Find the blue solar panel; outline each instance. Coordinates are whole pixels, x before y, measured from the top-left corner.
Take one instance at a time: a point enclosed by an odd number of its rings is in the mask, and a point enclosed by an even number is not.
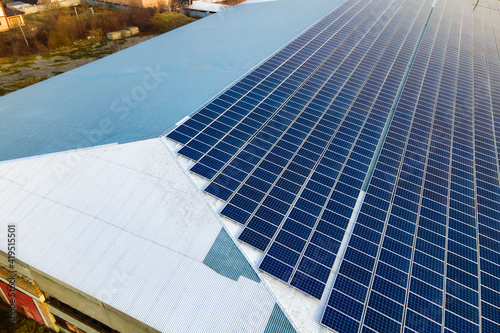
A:
[[[359,178],[364,178],[364,174],[356,169],[344,168],[345,173],[344,177],[340,177],[336,187],[338,191],[333,193],[344,193],[339,198],[345,198],[345,194],[349,194],[350,189],[353,189],[352,195],[357,197],[361,183],[356,183],[355,179],[351,177],[347,177],[348,174],[353,175]],[[310,211],[315,207],[314,203],[319,204],[318,208],[324,205],[326,199],[321,199],[322,197],[308,190],[306,185],[300,196],[300,197],[308,200],[298,199],[292,213],[297,209],[301,209],[305,212],[309,212],[314,213],[311,215],[318,215],[322,210],[314,211]],[[337,223],[334,219],[329,221],[334,223],[332,225],[326,221],[319,221],[316,223],[316,231],[321,233],[325,237],[329,236],[340,241],[342,239],[346,223],[341,223],[342,228],[337,228],[334,224]],[[349,210],[345,212],[345,216],[350,216],[353,208],[345,208]],[[315,273],[311,275],[321,282],[321,277]],[[351,199],[350,204],[354,207],[355,198]],[[351,187],[341,182],[342,180],[351,184]],[[306,254],[303,260],[308,260],[307,255]],[[332,248],[334,250],[339,246],[337,245]],[[301,271],[300,265],[297,270]],[[339,209],[334,209],[335,211],[339,211]],[[335,146],[331,145],[334,150]],[[330,210],[325,212],[330,213]],[[320,166],[325,164],[319,164]],[[305,203],[309,203],[306,206]]]
[[[440,74],[439,63],[416,59],[414,66],[429,66],[422,87],[414,86],[421,91],[412,89],[417,80],[409,77],[399,105],[401,111],[410,106],[411,97],[404,92],[420,93],[398,181],[393,177],[386,177],[391,170],[388,165],[397,166],[387,161],[398,159],[398,154],[390,154],[383,149],[379,161],[380,172],[374,172],[374,177],[383,178],[385,183],[372,181],[362,212],[368,202],[374,204],[369,194],[375,185],[385,190],[392,190],[391,182],[396,185],[396,195],[391,199],[392,215],[385,227],[372,288],[380,293],[387,289],[379,287],[381,283],[401,286],[400,292],[388,296],[407,307],[405,318],[399,306],[397,311],[386,303],[380,303],[380,294],[373,292],[366,293],[367,309],[360,323],[378,331],[386,331],[392,327],[399,331],[402,325],[417,331],[426,330],[441,331],[442,325],[451,329],[456,329],[463,324],[459,331],[478,331],[479,324],[477,243],[474,228],[475,204],[473,188],[474,176],[474,151],[477,159],[478,145],[482,154],[486,152],[483,138],[473,151],[474,128],[471,96],[490,95],[486,90],[488,86],[481,75],[472,76],[472,56],[467,51],[471,44],[470,35],[463,35],[460,53],[464,55],[458,60],[459,29],[450,28],[450,35],[446,27],[462,25],[468,29],[466,19],[462,22],[462,13],[458,7],[453,16],[443,15],[440,21],[441,26],[436,36],[436,44],[442,47],[427,48],[432,51],[431,59],[444,59],[443,68],[448,70]],[[474,58],[474,70],[486,70],[483,57]],[[366,264],[360,259],[352,260],[348,249],[344,258],[366,268]],[[457,83],[454,118],[450,113],[454,106],[450,94]],[[426,88],[441,85],[434,107],[432,94],[437,90]],[[335,282],[334,291],[348,288],[343,281]],[[475,118],[476,130],[480,120],[482,108],[476,108]],[[407,277],[411,277],[410,290],[405,301],[404,289],[407,285]],[[391,198],[378,188],[376,193],[386,201]],[[402,122],[398,124],[398,135],[404,134],[400,129],[410,129]],[[445,58],[434,54],[446,50],[442,45],[447,45]],[[442,316],[442,304],[446,304],[446,320]],[[332,306],[345,314],[342,305]],[[449,69],[458,66],[458,82],[456,72]],[[364,223],[364,218],[360,215],[357,223]],[[395,136],[396,131],[390,131],[388,137]],[[493,212],[490,204],[485,211]],[[499,173],[495,166],[491,174]],[[409,258],[415,263],[408,267]],[[491,113],[483,118],[493,119]],[[490,123],[490,137],[494,133]],[[452,183],[448,187],[448,174]],[[490,145],[489,154],[495,151]],[[474,87],[472,92],[472,82],[478,82]],[[360,229],[355,229],[354,234],[358,234]],[[444,289],[446,300],[442,300]],[[428,38],[434,44],[434,37]],[[475,39],[477,45],[482,39]],[[392,141],[386,140],[386,147]],[[492,327],[494,320],[487,324]],[[476,166],[476,178],[479,173]]]
[[[305,38],[298,38],[287,46],[281,51],[235,85],[206,107],[214,112],[211,125],[199,133],[203,135],[206,131],[216,139],[221,139],[224,134],[213,135],[213,131],[208,131],[217,123],[228,124],[226,119],[218,119],[222,116],[227,115],[236,122],[243,126],[250,122],[259,127],[259,122],[255,118],[245,117],[251,112],[262,116],[260,125],[275,111],[275,107],[281,105],[289,96],[307,77],[317,66],[308,65],[321,62],[321,57],[325,56],[324,52],[316,52],[322,47],[327,50],[335,48],[339,41],[332,38],[347,18],[342,16],[345,12],[354,13],[363,5],[350,1],[326,17],[319,23],[310,29]],[[189,130],[190,140],[184,139],[173,133],[179,132],[183,134],[190,128],[199,127],[198,122],[191,118],[167,136],[189,146],[191,140],[196,140],[196,134]],[[224,100],[228,94],[240,98],[234,103],[229,103]],[[246,127],[249,135],[254,134],[256,130]],[[237,133],[236,129],[227,135],[229,139]],[[276,90],[270,90],[275,86],[279,86]],[[316,55],[309,58],[315,51]],[[181,148],[180,154],[185,153]],[[209,149],[202,151],[206,153]]]
[[[472,8],[467,1],[453,0],[434,1],[399,0],[392,2],[375,0],[346,2],[229,89],[167,136],[184,145],[178,153],[196,162],[191,171],[211,181],[204,191],[227,202],[221,214],[243,226],[239,239],[263,252],[261,270],[318,299],[322,298],[335,260],[342,258],[321,323],[340,332],[362,331],[367,332],[469,331],[495,331],[500,329],[499,299],[500,295],[500,181],[500,64],[496,36],[500,35],[498,6],[493,0],[470,14]],[[338,253],[362,189],[367,190],[345,252]]]
[[[494,34],[491,13],[481,8],[478,12],[483,15],[475,15],[474,26],[484,27],[483,31],[475,29],[474,48],[478,48],[482,57],[474,56],[474,134],[475,166],[478,220],[478,233],[479,247],[478,251],[480,259],[477,266],[467,260],[457,256],[455,266],[468,273],[477,275],[479,269],[481,281],[480,290],[476,290],[481,293],[481,322],[483,330],[489,329],[493,331],[500,329],[500,305],[498,301],[500,297],[500,284],[491,284],[485,285],[483,281],[488,281],[488,276],[499,276],[500,272],[500,199],[499,168],[500,164],[498,144],[500,131],[497,94],[500,90],[500,62],[494,46],[497,42]],[[469,293],[455,295],[459,299],[471,304],[471,299],[476,300],[477,295]],[[473,316],[472,321],[479,324],[479,319],[474,316],[476,312],[470,310],[471,305],[463,306],[467,309],[466,318]],[[475,235],[461,236],[462,243],[469,244],[467,240]],[[472,167],[468,171],[473,175]],[[498,13],[494,12],[498,20]],[[473,304],[476,308],[479,304]]]
[[[349,260],[342,263],[339,273],[368,286],[371,278],[373,267],[372,261],[368,261],[360,255],[354,257],[348,248],[344,260]],[[397,323],[387,319],[387,317],[401,321],[402,317],[402,306],[400,311],[392,310],[392,313],[386,313],[384,317],[380,313],[369,310],[365,316],[365,324],[379,332],[383,326],[387,331],[391,326],[395,330],[399,330]],[[370,186],[366,200],[361,209],[361,214],[358,218],[358,224],[364,224],[364,219],[369,222],[368,226],[372,226],[371,218],[375,218],[383,222],[386,218],[387,213],[383,210],[378,211],[375,207],[369,204],[383,205],[381,197],[374,201],[374,196],[370,194],[370,190],[375,187]],[[406,286],[406,277],[394,269],[392,265],[388,265],[380,261],[375,272],[381,277],[377,279],[379,286],[382,280],[385,284],[389,283],[396,288],[399,284],[402,288]],[[390,172],[385,165],[378,163],[382,168],[376,170],[373,175],[374,179],[380,179],[375,184],[386,190],[392,190],[394,186],[389,186],[395,183],[395,176],[389,177]],[[383,244],[395,255],[384,261],[394,264],[402,262],[395,257],[396,253],[403,254],[404,259],[405,245],[388,236]],[[389,299],[383,297],[379,294],[373,292],[374,298],[370,300],[372,308],[381,309],[380,302],[390,302]],[[400,154],[391,155],[391,149],[387,149],[381,151],[381,156],[389,156],[393,159],[399,158]],[[347,285],[336,282],[332,294],[333,296],[335,290],[343,290]],[[332,305],[339,311],[345,312],[341,304]],[[357,248],[361,247],[351,240],[351,246]],[[327,311],[322,322],[327,324]],[[393,122],[399,120],[397,110]],[[359,228],[354,230],[355,235],[359,232],[364,230]],[[384,193],[380,188],[375,193]],[[379,237],[372,238],[372,241],[377,241]],[[390,144],[390,140],[386,140],[386,146]],[[391,311],[387,306],[383,311]],[[387,138],[391,137],[390,131]],[[358,273],[353,275],[353,270]],[[401,209],[399,213],[404,213]],[[410,251],[411,255],[411,248],[407,247]],[[361,317],[356,319],[361,321]],[[350,262],[357,263],[355,265]],[[363,272],[362,276],[359,272]],[[385,183],[389,185],[383,185]]]

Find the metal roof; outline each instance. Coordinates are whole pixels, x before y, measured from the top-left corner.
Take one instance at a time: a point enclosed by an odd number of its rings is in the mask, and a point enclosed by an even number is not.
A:
[[[104,58],[0,98],[0,161],[104,144],[129,142],[156,137],[174,126],[177,121],[194,112],[227,87],[339,4],[342,0],[310,0],[305,6],[303,0],[281,0],[237,5],[215,14]]]
[[[201,11],[214,12],[219,12],[230,7],[227,5],[218,4],[214,3],[210,3],[199,1],[193,1],[192,5],[188,6],[189,9]]]
[[[4,231],[8,223],[16,223],[18,232],[16,257],[49,275],[163,332],[243,332],[249,320],[249,311],[253,311],[258,320],[251,332],[264,332],[276,302],[266,285],[247,273],[235,279],[215,270],[204,262],[211,251],[210,261],[218,261],[213,249],[221,232],[221,224],[188,179],[158,138],[121,145],[111,145],[0,163],[0,223]],[[0,250],[7,252],[6,233],[0,232]],[[117,276],[122,277],[110,289],[109,280]],[[235,262],[238,258],[235,252],[229,259]]]
[[[271,331],[283,323],[283,315],[275,307],[276,301],[283,305],[287,316],[291,316],[295,327],[305,332],[323,332],[316,319],[321,310],[315,301],[266,276],[260,276],[260,283],[246,266],[236,273],[212,257],[222,225],[193,183],[201,180],[186,178],[176,160],[156,137],[173,127],[179,120],[191,114],[342,2],[338,0],[310,0],[305,7],[302,0],[275,0],[244,3],[79,68],[0,98],[0,168],[0,226],[12,223],[19,224],[18,259],[72,286],[161,331],[188,332],[211,331],[218,332]],[[117,272],[133,277],[147,273],[146,282],[135,286],[126,284],[111,293],[106,288],[106,278]],[[259,256],[243,247],[243,252],[254,267]],[[5,234],[0,233],[0,250],[5,251]],[[229,236],[231,226],[225,225]]]

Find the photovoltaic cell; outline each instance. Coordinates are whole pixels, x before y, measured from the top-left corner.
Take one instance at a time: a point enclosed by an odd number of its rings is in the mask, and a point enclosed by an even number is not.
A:
[[[489,309],[496,308],[483,299],[479,308],[479,268],[500,267],[488,260],[482,260],[476,245],[481,245],[481,223],[476,230],[475,217],[480,218],[480,200],[486,205],[484,211],[498,218],[493,203],[479,197],[482,185],[477,181],[489,174],[498,176],[498,166],[490,162],[490,173],[484,167],[484,157],[492,162],[498,158],[494,144],[494,117],[491,111],[492,102],[485,51],[486,47],[483,35],[484,27],[479,13],[471,20],[464,2],[449,1],[441,4],[433,14],[441,13],[438,28],[431,20],[405,86],[394,120],[398,121],[399,113],[412,104],[411,99],[417,101],[414,113],[405,117],[406,123],[411,119],[411,128],[402,121],[396,124],[399,130],[390,129],[384,146],[391,144],[391,136],[404,142],[404,129],[408,127],[407,143],[399,173],[399,178],[387,177],[390,153],[383,149],[375,174],[379,180],[373,179],[361,211],[366,210],[366,204],[375,202],[371,197],[374,186],[395,192],[390,201],[392,209],[386,220],[379,247],[376,268],[372,269],[360,258],[353,258],[349,250],[358,246],[351,241],[339,271],[342,275],[344,264],[352,272],[354,264],[373,272],[366,294],[364,314],[361,319],[356,318],[340,303],[329,303],[336,312],[325,311],[324,324],[335,329],[327,320],[331,313],[349,315],[359,326],[382,332],[390,330],[441,331],[441,327],[457,331],[475,332],[497,328],[498,320]],[[348,293],[345,278],[338,276],[330,298],[339,292]],[[489,189],[498,186],[498,180],[488,179]],[[418,87],[418,73],[424,75],[423,85]],[[376,190],[377,196],[389,199],[380,188]],[[357,224],[364,224],[367,215],[360,215]],[[425,51],[432,52],[428,59],[420,59]],[[484,242],[494,246],[488,237],[483,237]],[[461,29],[475,34],[460,33]],[[436,30],[435,38],[428,35]],[[354,235],[359,234],[359,228],[354,230]],[[385,288],[379,288],[382,280]]]
[[[495,332],[500,330],[500,231],[500,61],[497,42],[500,35],[500,13],[497,0],[484,0],[475,8],[466,0],[427,0],[362,1],[348,0],[199,111],[167,136],[183,145],[178,153],[196,162],[190,171],[210,180],[205,192],[227,202],[220,214],[243,226],[238,239],[263,252],[261,270],[316,298],[329,297],[321,324],[341,332],[435,332]],[[367,191],[350,236],[345,235],[362,189]],[[337,275],[330,274],[335,260],[341,260]],[[333,276],[333,288],[324,294],[325,286]],[[337,252],[347,236],[349,241],[345,251]]]
[[[311,238],[313,230],[311,229],[306,235],[310,240],[309,246],[317,246],[318,240],[324,242],[325,238],[330,240],[328,243],[336,243],[334,246],[329,248],[332,251],[336,252],[344,233],[347,223],[340,222],[339,220],[326,220],[322,219],[317,221],[312,226],[318,233],[318,235]],[[329,194],[322,199],[322,196],[314,195],[308,188],[309,183],[314,186],[315,182],[311,180],[311,182],[306,184],[299,196],[294,209],[300,209],[311,213],[310,209],[313,209],[301,204],[309,202],[309,207],[316,207],[312,204],[319,204],[317,212],[312,212],[312,215],[319,215],[322,209],[321,206],[326,206],[328,197],[332,197],[330,203],[335,203],[334,198],[344,201],[341,191],[346,192],[350,187],[344,183],[341,182],[342,178],[340,178],[337,187],[337,191],[332,192],[332,195]],[[297,262],[296,274],[304,271],[301,267],[301,262],[307,262],[309,259],[307,255],[307,248],[302,248],[303,256],[300,263]],[[325,283],[317,272],[303,272],[314,279],[311,283],[321,282],[323,284],[321,291],[323,290]],[[301,276],[300,280],[296,280],[292,277],[291,284],[300,288],[303,284],[303,275],[299,275]],[[354,205],[355,199],[352,200],[347,203],[351,205],[351,207],[345,207],[349,211],[344,214],[348,216]],[[271,246],[270,250],[279,245],[279,241],[275,241]],[[350,183],[351,186],[357,186],[352,182],[355,180],[344,180]],[[326,166],[328,162],[323,161],[318,164],[320,166],[324,165]],[[353,196],[356,197],[359,191],[354,190]],[[317,291],[314,296],[321,296],[321,292]],[[336,149],[336,145],[330,145],[331,149]],[[328,270],[332,267],[331,266],[327,266]],[[315,173],[311,173],[313,178]],[[292,210],[290,215],[294,214]],[[364,178],[364,174],[360,178]],[[401,14],[399,18],[403,17]],[[339,211],[339,209],[334,210]]]
[[[500,330],[500,312],[499,308],[500,290],[500,284],[491,284],[485,285],[483,281],[488,281],[489,276],[498,276],[500,272],[500,207],[499,160],[498,139],[499,117],[498,98],[497,94],[500,90],[500,62],[498,56],[493,26],[495,22],[491,20],[491,15],[495,14],[498,21],[498,11],[492,12],[481,7],[474,17],[474,49],[478,54],[474,54],[474,137],[475,167],[478,221],[479,258],[478,267],[471,271],[470,262],[466,259],[461,259],[455,265],[468,273],[477,275],[477,268],[480,272],[481,284],[478,291],[481,295],[481,324],[482,329]],[[476,298],[470,292],[466,294],[459,293],[460,299],[466,302]],[[467,309],[465,316],[468,317],[474,313]]]
[[[381,331],[383,327],[391,327],[395,330],[399,331],[397,320],[401,323],[403,312],[386,307],[379,306],[380,302],[389,302],[392,298],[370,291],[370,286],[375,276],[380,286],[380,280],[393,289],[400,287],[405,288],[408,281],[406,276],[397,263],[404,261],[406,248],[410,250],[411,257],[411,248],[400,242],[401,238],[395,239],[384,235],[385,228],[380,230],[370,239],[379,245],[377,253],[371,253],[375,258],[378,256],[379,263],[367,265],[363,257],[348,259],[349,248],[338,272],[349,279],[353,279],[367,287],[363,302],[368,306],[363,318],[357,318],[357,327],[367,326],[376,331]],[[430,48],[426,46],[426,42],[433,46],[436,29],[434,22],[430,21],[406,84],[404,89],[391,126],[387,138],[396,137],[401,134],[390,131],[395,127],[402,129],[409,128],[412,113],[415,109],[418,94],[412,94],[413,86],[420,87],[424,77],[426,59],[429,59]],[[395,191],[396,177],[392,175],[383,163],[379,162],[371,180],[380,180],[376,185],[386,184],[383,188],[388,191]],[[375,207],[368,203],[376,203],[371,192],[374,187],[372,183],[368,190],[357,224],[369,226]],[[394,226],[401,226],[401,222],[411,225],[413,221],[412,216],[406,209],[408,205],[404,207],[397,207],[391,212],[398,219],[388,219],[388,225],[392,220]],[[391,154],[391,140],[386,140],[380,155],[401,162],[401,154]],[[341,292],[345,293],[345,285],[336,281],[332,293]],[[388,216],[387,212],[382,211],[375,218],[384,224]],[[353,266],[358,271],[362,269],[366,278],[359,280],[359,273],[352,275]],[[332,306],[339,312],[349,315],[340,303]],[[351,241],[349,247],[362,250],[357,243]],[[416,228],[402,227],[407,231],[412,231]],[[325,312],[323,323],[327,323],[327,312]],[[350,270],[346,271],[341,268],[347,264]],[[399,142],[410,141],[400,137]],[[354,229],[354,236],[358,233],[360,229]],[[386,247],[384,255],[379,251]],[[370,295],[374,295],[376,301],[372,300]],[[387,252],[394,255],[387,257]],[[423,70],[419,66],[424,63]],[[379,189],[376,193],[381,193]],[[400,302],[403,297],[399,297]]]

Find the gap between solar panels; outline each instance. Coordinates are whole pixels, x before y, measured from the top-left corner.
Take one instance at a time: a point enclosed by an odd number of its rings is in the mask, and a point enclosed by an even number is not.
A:
[[[314,74],[318,69],[317,67],[316,70],[312,73]],[[331,57],[331,54],[334,52],[332,52],[329,57]],[[300,86],[303,86],[304,82],[303,84]],[[293,92],[296,93],[296,92],[297,91]],[[351,31],[351,33],[352,33],[352,32]],[[328,59],[328,58],[327,57],[327,59]],[[324,62],[323,61],[323,63],[324,63]],[[310,76],[309,75],[309,77],[310,77]],[[269,121],[269,120],[268,119],[268,121]]]
[[[300,265],[296,264],[289,281],[290,284],[314,297],[321,298],[322,292],[323,294],[324,285],[318,285],[312,288],[306,285],[314,281],[311,280],[304,285],[300,281],[300,283],[292,279],[298,274],[303,274],[299,270]],[[353,223],[362,203],[362,198],[364,197],[363,192],[359,193],[357,201],[354,206],[353,213],[350,220],[351,228],[353,227]],[[312,170],[304,184],[307,184],[316,169],[319,164],[319,162],[324,155],[327,150],[325,150],[318,160],[314,167],[311,168]],[[367,76],[365,83],[368,82],[368,79],[375,69],[382,57],[382,52],[379,56],[378,60],[373,66],[371,72]],[[297,202],[298,198],[302,196],[302,192],[306,185],[303,185],[301,189],[297,195],[297,197],[292,206],[288,212],[289,214],[291,209],[295,204]],[[274,238],[271,245],[266,252],[266,257],[261,265],[266,264],[265,260],[272,249],[274,245]],[[311,237],[314,237],[318,226],[318,222],[316,222],[315,226],[307,242],[311,241]],[[336,182],[333,186],[328,198],[332,199],[333,191],[337,186],[339,177],[338,177]],[[304,252],[308,245],[306,245],[302,251],[302,253],[298,261],[300,263],[302,262],[303,258],[306,258]],[[333,134],[327,147],[332,144],[332,140],[336,139],[336,134],[337,133]],[[318,218],[323,215],[326,205],[326,203],[323,209],[318,215]],[[403,4],[401,3],[398,5],[396,5],[397,10],[395,10],[393,14],[402,8],[398,6]],[[360,96],[364,86],[361,86],[359,90],[358,96]],[[382,25],[385,29],[390,25],[385,22]],[[347,107],[347,111],[351,109],[355,102],[353,100],[351,106]],[[360,61],[361,64],[364,58],[369,56],[369,51]],[[343,246],[342,245],[346,246],[345,241],[342,241],[339,249]],[[378,23],[378,19],[375,19],[372,27]],[[402,14],[406,13],[409,8],[402,10]],[[386,11],[382,12],[385,13],[387,10],[390,14],[389,8],[391,7],[387,7]],[[375,41],[371,46],[370,49],[376,45]],[[335,96],[330,103],[333,103],[337,96]],[[338,175],[343,174],[343,167]],[[306,276],[298,275],[302,276],[301,280],[304,280]],[[288,215],[285,215],[283,221],[285,221]],[[348,228],[344,231],[348,233]],[[382,19],[383,15],[378,18]],[[395,17],[392,15],[391,20]],[[366,31],[371,31],[371,28]],[[377,36],[376,41],[380,36]],[[346,239],[344,233],[344,240]],[[392,25],[395,22],[391,22]],[[347,115],[350,113],[346,113],[346,117]],[[349,162],[349,159],[345,160]],[[325,283],[327,281],[321,281]],[[275,237],[278,235],[276,233]],[[400,18],[404,17],[404,15]],[[394,21],[397,23],[398,21]],[[387,42],[386,48],[388,44]],[[383,32],[380,33],[383,34]],[[346,227],[349,228],[349,226]],[[311,275],[314,276],[314,274]]]
[[[376,165],[379,159],[379,157],[393,119],[396,108],[399,102],[406,82],[409,75],[417,53],[422,42],[422,40],[431,17],[433,13],[436,2],[434,2],[431,8],[424,26],[421,32],[413,52],[398,90],[396,98],[393,103],[380,140],[376,148],[374,156],[370,165],[354,210],[345,233],[341,248],[340,248],[332,270],[333,278],[330,284],[332,288],[334,283],[343,260],[358,217],[369,185]],[[335,318],[337,322],[334,325],[331,319],[332,313],[331,311],[327,311],[328,307],[325,305],[322,317],[322,324],[330,328],[338,329],[343,326],[339,323],[343,321],[339,318]],[[331,289],[330,293],[327,299],[328,304],[330,304],[333,297],[333,289]],[[347,324],[343,328],[348,328]]]

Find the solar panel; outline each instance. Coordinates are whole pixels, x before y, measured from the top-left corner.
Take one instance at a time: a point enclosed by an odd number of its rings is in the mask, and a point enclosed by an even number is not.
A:
[[[344,27],[351,30],[324,62],[253,137],[239,152],[225,155],[219,150],[210,150],[191,170],[209,178],[217,175],[205,191],[229,202],[221,214],[247,226],[238,238],[267,253],[260,268],[316,297],[321,297],[332,264],[388,115],[388,106],[392,105],[416,40],[411,38],[397,54],[411,26],[399,24],[403,19],[417,14],[422,7],[400,2],[388,3],[372,2],[356,13]],[[421,16],[420,24],[424,23],[425,16]],[[378,84],[385,80],[382,90]],[[220,167],[228,161],[225,168]]]
[[[418,208],[418,199],[422,182],[423,154],[421,144],[429,140],[429,130],[426,137],[422,131],[426,121],[429,125],[429,112],[422,112],[426,103],[433,103],[432,91],[422,93],[422,81],[427,80],[435,81],[436,72],[426,72],[430,51],[435,59],[442,59],[442,48],[432,49],[436,37],[439,43],[446,42],[446,33],[436,36],[437,28],[435,21],[439,21],[442,12],[438,15],[434,14],[428,26],[403,91],[390,129],[375,170],[353,233],[354,239],[367,239],[366,234],[370,233],[370,243],[376,251],[356,257],[348,256],[349,251],[362,250],[357,242],[350,242],[330,296],[330,301],[325,312],[322,322],[329,327],[340,329],[343,321],[347,321],[356,330],[364,325],[376,331],[400,331],[406,294],[405,290],[408,284],[408,275],[412,254],[413,236],[416,230],[416,212]],[[341,304],[332,302],[332,298],[350,294],[350,286],[345,284],[346,279],[365,287],[362,294],[356,295],[358,303],[366,305],[362,315],[355,315]],[[378,223],[374,223],[370,203],[390,202],[392,198],[392,209],[383,211],[378,216]],[[402,153],[391,154],[391,150],[405,148]],[[406,175],[412,175],[411,182],[405,181]],[[366,257],[374,259],[366,265]],[[397,164],[404,162],[400,172]],[[362,274],[366,277],[362,279],[356,278]],[[439,64],[432,69],[439,71]],[[385,195],[386,191],[393,194]],[[397,167],[390,168],[389,164]],[[409,195],[413,191],[414,197]]]
[[[244,142],[238,136],[246,137],[252,132],[244,133],[238,132],[240,128],[251,122],[262,123],[270,116],[275,108],[283,103],[289,96],[307,77],[314,69],[314,64],[321,62],[321,58],[330,53],[326,51],[318,52],[321,47],[331,48],[338,44],[339,38],[334,32],[341,34],[344,30],[340,29],[354,13],[364,6],[360,1],[347,1],[339,8],[327,16],[260,66],[197,113],[205,117],[203,121],[192,117],[168,135],[169,138],[187,145],[178,152],[188,157],[198,161],[211,147],[200,148],[196,143],[204,143],[206,139],[218,141],[225,136],[226,132],[214,129],[220,125],[241,125],[232,136],[224,141],[236,147],[240,147]]]
[[[368,167],[366,162],[371,158],[375,149],[375,144],[365,148],[360,148],[370,139],[377,139],[382,131],[383,123],[376,130],[372,126],[376,117],[386,118],[387,114],[380,106],[382,99],[390,96],[391,88],[389,83],[381,90],[374,88],[381,78],[373,74],[366,82],[350,109],[352,114],[365,116],[362,123],[356,126],[354,122],[343,121],[337,132],[332,136],[328,147],[316,166],[312,171],[302,190],[297,196],[296,204],[290,211],[289,217],[299,216],[293,221],[300,223],[303,219],[299,212],[308,212],[317,217],[306,235],[307,242],[301,250],[301,259],[297,262],[294,273],[290,280],[290,284],[320,299],[332,265],[322,266],[321,269],[314,267],[311,260],[318,261],[318,255],[308,253],[309,248],[313,249],[317,247],[336,253],[344,234],[349,219]],[[343,165],[337,162],[338,169],[331,168],[333,161],[324,155],[336,154],[347,140],[337,139],[344,134],[343,128],[361,133],[358,137],[343,137],[351,141],[342,160]],[[314,180],[324,175],[330,169],[330,177],[334,182],[329,193],[323,197],[313,190],[319,183]],[[391,57],[386,53],[382,53],[380,62],[373,64],[376,73],[384,78],[391,66],[395,56]],[[398,22],[404,18],[408,7],[402,9],[391,23],[397,26]],[[283,248],[279,240],[275,239],[262,263],[264,263],[271,252],[276,247]],[[361,105],[366,100],[373,101],[373,105]],[[406,33],[409,26],[404,26],[402,33]],[[382,32],[380,35],[385,41],[389,41]],[[410,15],[418,12],[418,8],[414,8]],[[396,90],[395,88],[391,98],[395,98]],[[320,210],[311,212],[316,206]],[[398,76],[396,71],[390,74]],[[332,170],[338,175],[331,174]],[[336,106],[336,101],[331,105]],[[320,282],[322,287],[317,287]]]
[[[500,31],[497,1],[486,1],[473,12],[469,2],[460,0],[390,1],[346,2],[206,106],[167,136],[184,145],[178,153],[195,161],[191,171],[210,180],[205,192],[227,202],[220,214],[244,227],[238,239],[263,252],[260,269],[315,298],[328,297],[321,324],[341,332],[376,332],[463,331],[496,331],[500,329],[499,299],[500,295],[500,182],[500,64],[497,41]],[[339,269],[331,273],[337,259]],[[325,286],[334,285],[325,295]]]
[[[466,170],[475,175],[476,190],[479,257],[478,267],[470,267],[469,260],[458,257],[455,265],[467,273],[477,277],[479,269],[480,284],[477,291],[481,296],[481,303],[473,305],[480,307],[481,323],[477,317],[473,318],[482,329],[494,331],[500,329],[500,312],[499,308],[500,290],[500,283],[491,283],[491,277],[498,277],[500,273],[500,201],[499,167],[500,163],[498,145],[500,137],[498,131],[500,127],[499,121],[498,95],[500,83],[500,63],[497,52],[496,43],[490,11],[480,8],[474,16],[474,46],[474,66],[474,162],[475,170]],[[461,300],[460,306],[464,302],[477,301],[476,294],[456,292],[454,296]],[[463,244],[472,239],[469,234],[463,235]],[[467,312],[464,317],[470,317],[470,305],[463,308]],[[455,202],[461,205],[463,200],[459,197]],[[498,12],[491,12],[496,14],[498,20]]]
[[[357,246],[351,242],[342,263],[322,322],[329,327],[357,329],[363,326],[378,331],[399,331],[403,329],[441,331],[442,325],[450,330],[472,332],[480,330],[478,264],[477,237],[475,229],[476,199],[478,212],[480,198],[474,195],[474,164],[478,175],[478,147],[486,153],[484,138],[493,136],[491,108],[483,98],[489,99],[488,84],[482,73],[486,72],[485,56],[479,51],[485,47],[481,38],[482,25],[477,16],[474,46],[475,56],[470,52],[473,38],[468,34],[459,35],[460,29],[471,31],[469,16],[462,16],[462,7],[456,7],[453,17],[449,17],[452,10],[444,11],[430,60],[421,62],[428,66],[423,85],[418,93],[420,97],[407,140],[406,150],[397,181],[387,185],[386,189],[394,188],[391,204],[393,208],[387,218],[385,229],[380,235],[376,269],[366,265],[366,260],[347,255]],[[350,277],[356,283],[365,284],[367,288],[357,292],[356,300],[366,306],[361,317],[343,303],[335,303],[339,293],[354,298],[352,286],[346,284],[345,279]],[[371,272],[372,279],[354,280],[352,263]],[[369,220],[368,215],[360,214],[354,235],[366,234],[365,228],[359,227]],[[403,93],[397,112],[402,111],[410,98]],[[483,327],[493,328],[496,321],[483,318]],[[399,131],[390,131],[388,137],[399,135],[404,124],[395,124]],[[362,210],[366,210],[367,201],[376,183],[372,181]],[[437,85],[440,89],[434,106],[432,95]],[[499,175],[497,166],[492,163],[491,174]],[[383,150],[377,168],[385,169],[383,162]],[[446,44],[445,58],[434,53],[441,52]],[[487,130],[489,125],[490,133],[478,133],[478,128]],[[491,144],[488,150],[492,158],[495,150]],[[420,50],[426,50],[425,36]],[[439,80],[439,84],[428,82],[431,69],[430,81]],[[454,2],[448,1],[446,5],[452,8]],[[439,59],[443,61],[443,68],[439,68]],[[433,26],[431,21],[427,34],[431,31]],[[418,66],[418,54],[414,65]],[[412,82],[411,73],[407,83]],[[446,25],[451,28],[447,33]],[[381,192],[377,189],[377,197]]]
[[[254,120],[246,118],[235,127],[235,131],[241,128],[242,132],[236,132],[241,138],[250,139],[259,131],[256,138],[254,138],[250,146],[245,146],[245,150],[258,157],[265,153],[266,143],[270,138],[279,136],[293,120],[295,115],[305,106],[310,98],[314,96],[314,91],[320,87],[328,76],[328,71],[324,73],[317,73],[317,66],[324,62],[327,57],[331,57],[331,52],[336,49],[342,40],[342,36],[345,31],[349,31],[357,24],[359,19],[355,17],[347,22],[338,32],[332,35],[330,31],[326,31],[331,37],[328,41],[317,50],[312,50],[307,47],[307,54],[315,52],[307,62],[313,61],[315,66],[309,67],[306,72],[307,76],[303,76],[301,80],[295,80],[293,84],[288,85],[290,91],[286,104],[282,105],[278,108],[274,107],[266,107],[266,114],[261,114],[261,110],[257,109],[251,112],[253,116],[256,112],[264,116],[262,120],[257,122],[250,128],[245,125]],[[220,150],[220,146],[229,143],[240,148],[246,144],[242,141],[234,142],[234,137],[233,132],[229,132],[226,136],[205,155],[191,170],[191,171],[207,178],[212,178],[221,168],[214,164],[212,159]],[[217,160],[226,163],[231,159],[231,156],[219,157],[218,155]],[[359,16],[363,13],[369,11],[371,7],[367,5],[356,15]],[[347,19],[346,16],[358,10],[358,8],[354,8],[345,14],[341,19]],[[295,137],[289,139],[293,144],[293,139],[297,140],[301,133],[294,133]],[[334,67],[339,65],[335,61],[331,61],[328,65]],[[315,115],[310,115],[309,121],[313,120]],[[268,128],[260,130],[263,125]],[[269,97],[273,99],[273,91]],[[287,79],[281,84],[287,84]],[[265,122],[272,116],[272,120]]]

